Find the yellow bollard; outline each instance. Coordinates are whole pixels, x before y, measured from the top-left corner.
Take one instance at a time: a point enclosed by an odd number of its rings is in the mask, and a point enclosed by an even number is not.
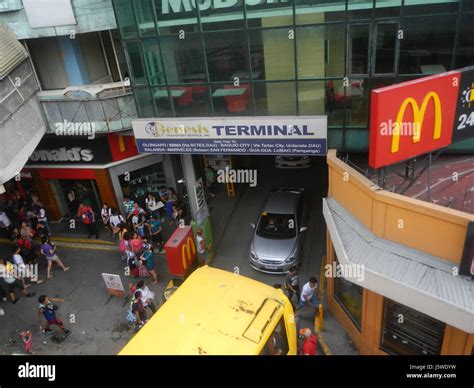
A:
[[[226,186],[227,190],[228,197],[235,197],[235,190],[234,183],[232,182],[227,182]]]
[[[323,331],[324,326],[323,309],[323,305],[321,304],[319,304],[318,309],[318,314],[315,315],[314,328],[314,332],[317,333]]]

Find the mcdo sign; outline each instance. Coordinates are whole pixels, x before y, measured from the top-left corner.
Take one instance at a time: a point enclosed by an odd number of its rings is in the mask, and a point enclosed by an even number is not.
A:
[[[204,11],[212,9],[216,9],[231,8],[237,6],[241,6],[243,2],[242,0],[162,0],[162,14],[188,12],[199,8],[200,11]],[[245,0],[246,6],[253,6],[267,4],[287,3],[290,0]]]
[[[374,90],[371,95],[369,165],[374,168],[386,166],[426,153],[448,146],[453,142],[474,136],[474,95],[471,91],[474,79],[474,67],[470,67]]]

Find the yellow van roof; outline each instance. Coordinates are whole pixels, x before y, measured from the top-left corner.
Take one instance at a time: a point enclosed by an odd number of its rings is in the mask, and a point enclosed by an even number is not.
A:
[[[281,290],[237,274],[205,266],[196,270],[174,293],[152,318],[130,341],[119,354],[124,355],[156,355],[160,354],[171,355],[200,354],[255,354],[264,344],[278,322],[278,318],[282,315],[286,297]]]

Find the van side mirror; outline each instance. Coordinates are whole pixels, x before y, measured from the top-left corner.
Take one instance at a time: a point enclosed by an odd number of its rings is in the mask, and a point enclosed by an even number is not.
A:
[[[254,230],[256,227],[257,226],[253,223],[250,223],[250,225]]]
[[[299,231],[302,232],[306,231],[307,229],[307,227],[301,227]]]

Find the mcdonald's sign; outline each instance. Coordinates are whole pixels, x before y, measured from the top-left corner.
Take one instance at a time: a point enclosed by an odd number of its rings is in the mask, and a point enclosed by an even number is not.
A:
[[[402,83],[372,91],[371,98],[369,159],[369,165],[374,168],[378,168],[402,161],[447,146],[452,142],[459,88],[461,81],[461,71],[452,71],[445,73]]]
[[[176,229],[165,244],[165,252],[170,274],[171,276],[184,278],[197,256],[196,246],[194,240],[194,236],[192,228],[189,226],[184,226]]]
[[[194,238],[188,237],[186,241],[182,246],[181,250],[181,254],[183,269],[186,270],[186,269],[192,262],[196,255],[196,247],[194,242]]]

